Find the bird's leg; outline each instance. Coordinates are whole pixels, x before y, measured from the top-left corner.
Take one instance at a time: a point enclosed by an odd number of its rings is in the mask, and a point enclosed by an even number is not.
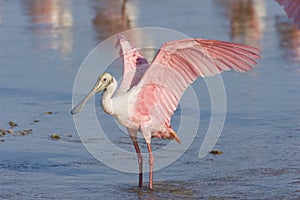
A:
[[[142,133],[147,144],[147,146],[149,154],[149,188],[152,189],[153,189],[153,172],[154,162],[154,158],[152,153],[151,142],[151,133],[148,128],[143,127],[141,133],[142,131]]]
[[[152,189],[153,189],[153,174],[154,158],[152,153],[151,144],[149,143],[147,143],[147,146],[149,154],[149,169],[150,167],[149,176],[149,188]]]
[[[142,155],[139,148],[138,141],[137,143],[136,138],[134,139],[132,138],[133,143],[138,157],[139,171],[139,187],[141,188],[143,184],[143,160]]]
[[[137,141],[136,132],[135,134],[132,132],[128,130],[128,131],[130,135],[130,137],[132,141],[138,157],[139,171],[139,187],[141,188],[143,185],[143,160],[142,155]]]

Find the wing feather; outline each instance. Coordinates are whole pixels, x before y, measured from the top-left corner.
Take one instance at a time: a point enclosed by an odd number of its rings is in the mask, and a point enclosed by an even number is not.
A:
[[[300,1],[298,0],[276,0],[284,9],[287,14],[287,15],[300,29]]]
[[[119,54],[123,59],[124,68],[122,80],[121,84],[120,84],[118,89],[115,94],[120,94],[125,92],[129,90],[138,83],[143,75],[146,71],[149,66],[150,66],[147,61],[134,45],[122,35],[118,35],[118,40],[116,45],[120,45],[120,50]]]
[[[171,116],[177,107],[181,97],[188,86],[199,77],[205,77],[210,76],[233,69],[240,72],[245,72],[251,70],[257,64],[256,60],[260,58],[260,50],[246,45],[214,40],[194,39],[185,39],[181,40],[165,43],[155,57],[150,67],[137,85],[137,90],[135,90],[135,101],[133,105],[134,115],[132,119],[134,118],[136,122],[141,123],[150,120],[160,121],[168,124]]]
[[[241,54],[237,54],[233,52],[229,51],[225,49],[220,48],[217,48],[212,50],[212,52],[216,53],[221,52],[219,53],[223,53],[223,58],[224,58],[230,63],[227,63],[231,65],[228,67],[240,72],[244,72],[248,71],[252,69],[252,65],[255,65],[252,63],[248,63],[253,61],[247,61],[249,62],[244,61],[244,59],[249,60],[247,57]]]

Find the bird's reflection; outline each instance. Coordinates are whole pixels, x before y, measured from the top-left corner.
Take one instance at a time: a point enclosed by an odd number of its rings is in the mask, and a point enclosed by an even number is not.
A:
[[[300,31],[297,27],[297,26],[286,20],[286,17],[276,16],[275,21],[275,27],[277,32],[279,36],[279,47],[282,51],[283,55],[284,58],[292,62],[300,63]]]
[[[138,1],[134,0],[133,1],[121,0],[113,0],[115,1],[107,0],[102,0],[100,1],[96,0],[92,0],[92,8],[95,12],[95,15],[92,21],[93,26],[97,35],[97,41],[101,42],[105,39],[116,34],[125,34],[128,39],[135,44],[137,48],[144,46],[153,46],[152,38],[148,38],[145,41],[145,34],[143,29],[141,29],[124,33],[123,31],[138,27],[138,22],[140,6]],[[151,49],[145,50],[141,50],[146,58],[150,60],[154,57],[155,50]]]
[[[60,52],[63,58],[67,58],[69,53],[72,51],[73,43],[72,35],[73,17],[71,13],[71,1],[69,0],[62,1],[58,0],[25,0],[22,1],[27,17],[28,15],[31,22],[30,28],[33,30],[35,37],[34,41],[38,49],[49,49],[49,48],[57,50]]]
[[[134,27],[134,22],[136,18],[137,14],[137,9],[127,2],[127,0],[103,0],[101,1],[93,0],[93,10],[95,11],[95,15],[92,21],[95,30],[97,34],[98,41],[102,41],[103,39],[113,35],[129,29]]]
[[[264,19],[266,15],[266,8],[264,0],[213,0],[215,6],[219,9],[219,13],[220,13],[228,19],[230,24],[230,36],[233,41],[250,45],[261,48],[261,42],[265,26]],[[275,23],[275,28],[279,36],[279,46],[283,53],[283,57],[288,60],[292,62],[300,62],[300,32],[296,25],[292,25],[287,19],[286,16],[276,16]]]
[[[263,0],[212,0],[217,8],[220,8],[220,13],[228,19],[230,23],[230,36],[232,40],[236,42],[243,43],[254,46],[260,48],[260,41],[262,37],[263,27],[264,29],[264,24],[262,19],[265,15],[265,4]]]

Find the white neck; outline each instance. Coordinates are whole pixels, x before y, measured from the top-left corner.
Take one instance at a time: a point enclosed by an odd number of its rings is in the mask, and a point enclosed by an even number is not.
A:
[[[105,112],[111,115],[113,114],[112,100],[112,96],[116,90],[118,85],[118,84],[115,78],[113,76],[113,80],[112,82],[105,90],[102,97],[102,107]]]

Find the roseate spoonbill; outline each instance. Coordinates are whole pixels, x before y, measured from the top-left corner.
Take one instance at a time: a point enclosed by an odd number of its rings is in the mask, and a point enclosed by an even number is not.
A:
[[[151,147],[151,138],[174,139],[180,144],[179,138],[170,125],[170,119],[176,108],[179,102],[181,97],[188,86],[199,77],[205,77],[210,76],[233,69],[239,72],[246,72],[250,70],[257,64],[255,60],[260,58],[260,51],[253,47],[246,45],[214,40],[196,39],[185,39],[165,43],[158,52],[150,65],[140,52],[123,36],[118,36],[118,43],[121,47],[120,54],[124,62],[124,69],[122,81],[119,87],[116,80],[111,74],[107,73],[102,74],[98,79],[89,94],[77,105],[72,109],[71,113],[74,114],[78,113],[89,98],[95,94],[104,90],[102,101],[102,107],[105,112],[115,117],[119,123],[126,127],[133,144],[138,157],[139,171],[139,187],[142,187],[143,177],[142,170],[143,160],[137,139],[137,133],[141,132],[147,144],[149,155],[149,188],[152,189],[153,185],[153,170],[154,160]]]
[[[300,0],[276,0],[284,9],[290,19],[300,28]]]

